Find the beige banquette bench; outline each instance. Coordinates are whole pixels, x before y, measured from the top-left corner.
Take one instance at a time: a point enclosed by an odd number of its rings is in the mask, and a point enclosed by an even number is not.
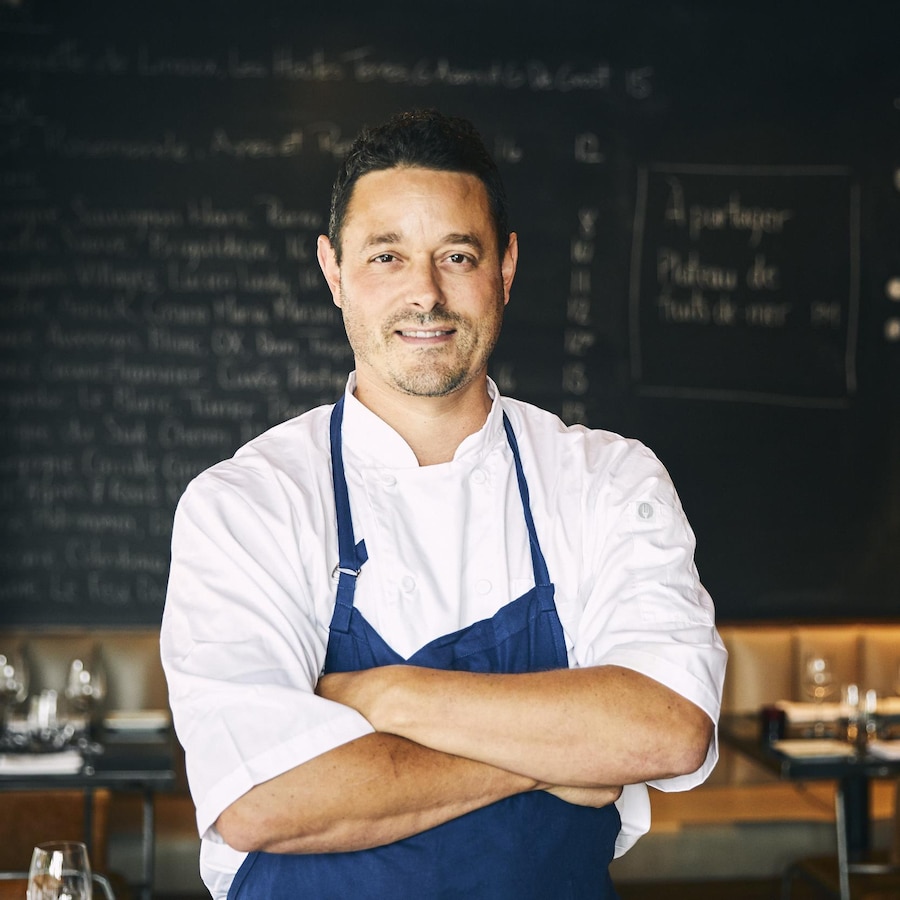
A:
[[[678,795],[651,791],[654,826],[632,851],[613,865],[616,879],[625,880],[777,875],[791,859],[828,849],[834,839],[831,783],[789,784],[723,748],[719,765],[708,782],[696,790]],[[722,711],[754,713],[762,704],[784,699],[802,700],[802,662],[813,651],[829,657],[838,682],[852,682],[887,693],[893,691],[900,660],[900,619],[894,621],[805,624],[721,622],[720,631],[730,653]],[[62,688],[70,659],[99,648],[108,678],[108,710],[158,709],[167,707],[167,693],[158,653],[158,633],[155,629],[106,630],[0,631],[0,648],[23,644],[31,663],[32,693],[44,688]],[[198,845],[192,807],[183,778],[174,792],[157,795],[157,892],[162,895],[199,887],[196,873]],[[135,796],[113,794],[109,804],[109,867],[129,877],[138,875],[140,865],[140,813]],[[877,820],[891,818],[891,786],[884,784],[874,792],[873,807]]]
[[[681,878],[777,877],[792,860],[805,856],[833,852],[835,838],[832,782],[787,783],[726,746],[720,748],[720,761],[707,783],[685,794],[651,790],[652,831],[613,866],[618,880],[647,880]],[[855,683],[863,690],[873,688],[885,696],[895,692],[900,659],[900,623],[899,619],[874,622],[832,621],[817,623],[764,622],[721,622],[718,629],[730,653],[723,696],[723,713],[755,713],[764,705],[782,700],[805,701],[803,682],[804,661],[813,654],[828,657],[836,684]],[[894,785],[886,781],[873,784],[872,812],[878,823],[874,840],[885,843],[895,797]]]
[[[159,631],[151,628],[128,629],[0,629],[0,652],[7,648],[21,647],[29,664],[31,696],[45,689],[55,689],[62,695],[70,663],[74,658],[87,659],[98,652],[108,682],[104,711],[168,710],[168,696],[159,656]],[[173,791],[155,795],[156,841],[155,896],[204,890],[196,872],[199,844],[194,819],[194,809],[187,791],[182,754],[176,753],[177,783]],[[100,821],[108,836],[106,847],[93,855],[106,863],[107,870],[135,883],[140,880],[142,860],[141,832],[142,824],[141,797],[135,793],[102,791],[99,798]],[[57,816],[45,816],[49,823],[38,828],[59,829],[81,821],[81,799],[76,791],[56,797]],[[0,815],[0,868],[27,868],[27,858],[16,864],[3,849],[22,844],[22,823],[14,823],[9,816]],[[27,796],[0,793],[0,811],[28,810],[28,839],[35,828],[33,812],[29,810]],[[42,835],[44,840],[75,835],[54,833]]]
[[[836,692],[833,700],[840,700],[839,685],[854,683],[863,691],[874,688],[881,696],[896,693],[900,663],[900,621],[871,623],[841,622],[796,625],[773,623],[721,624],[719,630],[729,652],[722,713],[756,713],[764,705],[782,700],[809,701],[804,691],[803,674],[806,660],[812,656],[822,656],[829,661]],[[738,783],[760,779],[760,770],[743,765],[726,747],[712,783]]]
[[[729,651],[729,659],[722,711],[737,712],[755,712],[762,704],[781,699],[804,700],[802,677],[803,663],[810,655],[823,655],[829,659],[837,683],[858,683],[861,689],[873,688],[883,694],[894,693],[900,665],[900,620],[873,623],[835,622],[823,624],[745,623],[722,623],[718,628]]]

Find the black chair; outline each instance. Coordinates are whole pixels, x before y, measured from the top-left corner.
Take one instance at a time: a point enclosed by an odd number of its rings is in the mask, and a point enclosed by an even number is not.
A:
[[[900,779],[895,784],[895,795],[892,845],[888,851],[864,860],[850,860],[847,846],[843,799],[840,787],[835,792],[835,818],[837,837],[837,856],[807,858],[793,863],[785,870],[782,880],[782,900],[790,900],[794,879],[799,878],[837,900],[900,900]]]

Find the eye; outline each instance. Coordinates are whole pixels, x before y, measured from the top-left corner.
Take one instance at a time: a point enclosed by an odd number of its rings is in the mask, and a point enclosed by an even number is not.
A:
[[[393,262],[396,258],[393,254],[387,253],[381,253],[374,257],[372,261],[379,263],[388,263]]]
[[[448,255],[447,260],[454,265],[474,265],[474,259],[467,254],[459,252]]]

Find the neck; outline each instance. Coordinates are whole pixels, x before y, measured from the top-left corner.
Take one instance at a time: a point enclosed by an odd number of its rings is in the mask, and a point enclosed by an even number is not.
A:
[[[360,402],[395,430],[409,445],[421,466],[450,462],[463,440],[483,427],[491,407],[491,400],[488,394],[486,378],[481,378],[445,397],[413,397],[380,387],[357,381],[355,396]]]

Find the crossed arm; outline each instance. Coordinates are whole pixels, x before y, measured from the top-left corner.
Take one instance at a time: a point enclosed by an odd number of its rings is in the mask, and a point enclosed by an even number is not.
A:
[[[600,807],[616,800],[623,785],[693,772],[703,763],[712,733],[712,722],[700,708],[654,680],[626,668],[607,666],[507,675],[447,671],[405,666],[392,666],[324,676],[317,686],[318,695],[355,708],[371,722],[375,732],[327,752],[251,789],[223,812],[215,825],[225,841],[235,849],[301,853],[358,850],[399,840],[516,793],[545,789],[570,802]]]

